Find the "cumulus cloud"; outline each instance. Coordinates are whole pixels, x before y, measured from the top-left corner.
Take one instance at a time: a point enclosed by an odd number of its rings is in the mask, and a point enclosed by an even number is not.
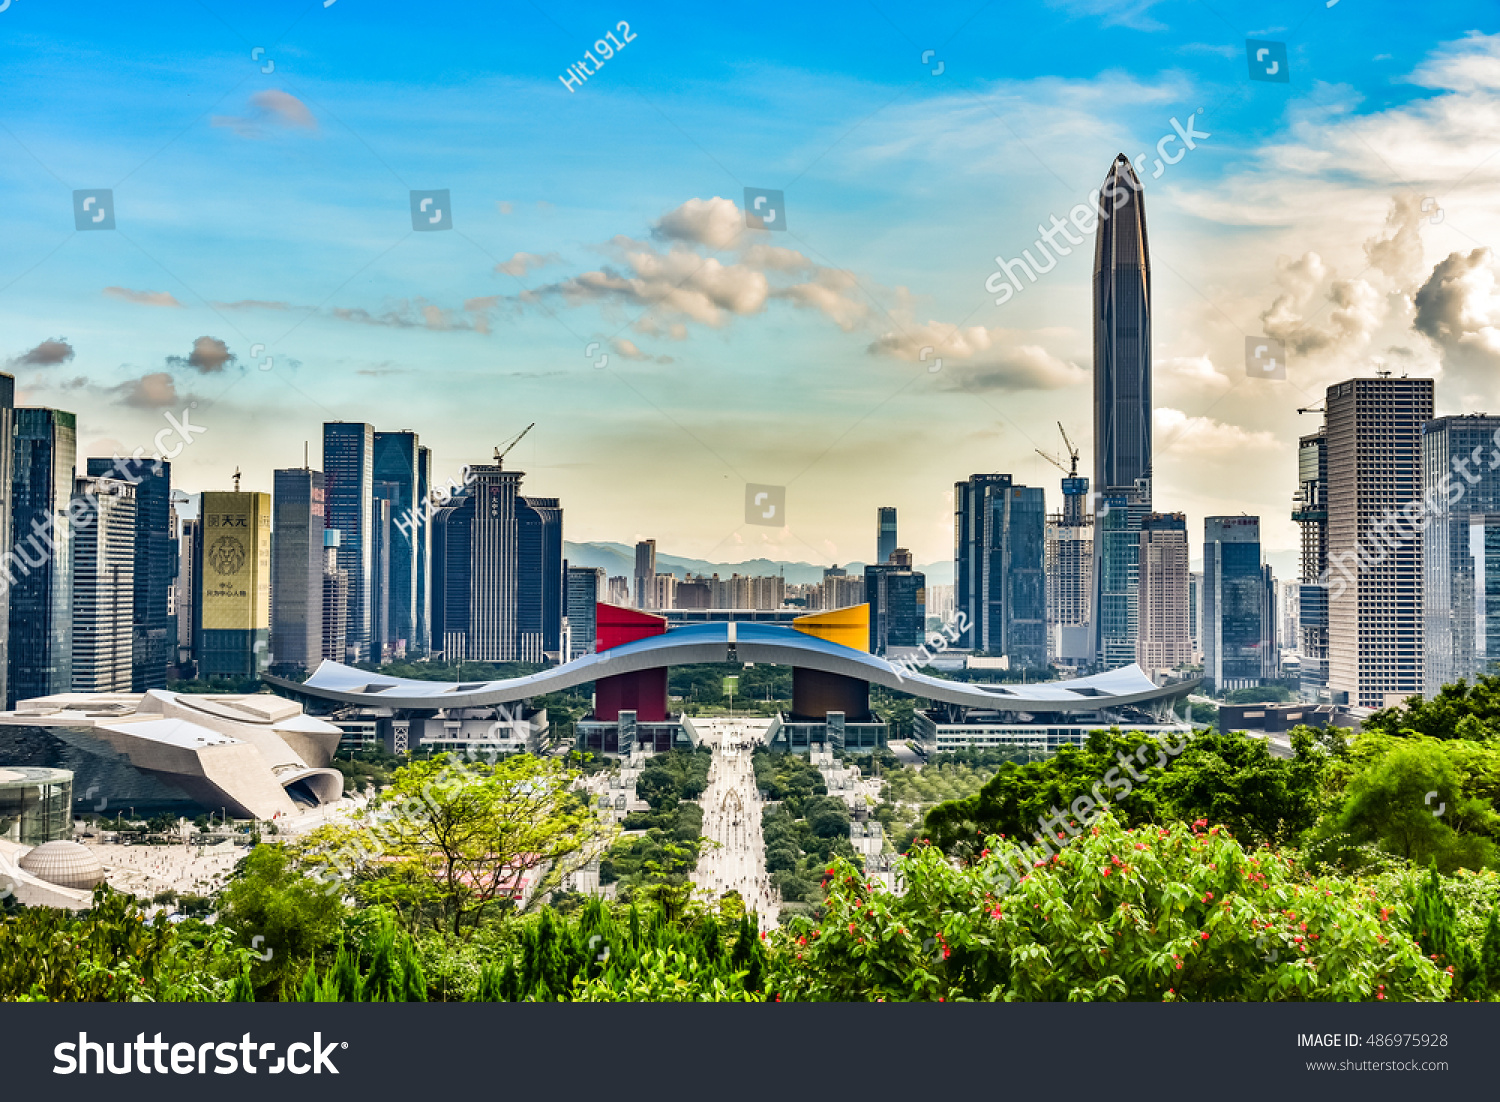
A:
[[[619,355],[625,359],[633,361],[652,361],[663,364],[675,362],[673,357],[663,355],[653,356],[643,351],[632,341],[626,338],[616,338],[611,341],[611,348]]]
[[[1153,409],[1154,447],[1158,456],[1169,450],[1207,459],[1220,459],[1243,456],[1246,452],[1275,452],[1283,446],[1275,434],[1267,431],[1252,431],[1205,416],[1191,416],[1182,411],[1168,407],[1158,406]]]
[[[487,326],[481,319],[471,315],[488,308],[485,304],[499,301],[494,299],[471,299],[466,302],[463,311],[446,309],[423,298],[401,299],[392,303],[378,313],[373,313],[362,308],[335,308],[329,312],[336,319],[364,325],[410,329],[419,328],[436,331],[473,330],[487,331]]]
[[[140,409],[158,409],[177,406],[179,398],[172,375],[166,371],[146,374],[136,379],[108,388],[108,392],[124,405]]]
[[[494,270],[517,277],[522,277],[528,273],[546,266],[563,262],[561,256],[554,252],[543,255],[517,251],[509,260],[497,264]]]
[[[1436,344],[1446,363],[1460,370],[1475,368],[1492,370],[1500,365],[1500,302],[1493,254],[1487,246],[1472,250],[1466,255],[1455,252],[1437,264],[1427,280],[1414,296],[1415,314],[1412,327]]]
[[[14,365],[50,367],[71,361],[75,355],[74,349],[65,337],[47,339],[11,361]]]
[[[161,307],[182,308],[182,304],[172,295],[166,292],[142,291],[116,286],[111,286],[104,289],[105,295],[136,304]]]
[[[867,352],[924,364],[932,371],[942,370],[941,381],[946,388],[1010,392],[1057,389],[1081,383],[1090,376],[1081,366],[1062,359],[1036,342],[1037,335],[981,326],[962,327],[931,321],[901,331],[884,333],[867,347]]]
[[[653,228],[653,236],[665,240],[705,246],[715,250],[727,250],[736,246],[747,230],[742,210],[731,200],[716,196],[710,199],[692,198],[661,217]]]
[[[249,97],[246,114],[242,116],[213,116],[210,121],[212,126],[232,129],[239,136],[251,139],[262,139],[271,129],[294,129],[317,130],[318,124],[308,107],[295,96],[281,90],[272,89],[256,92]]]
[[[236,361],[235,355],[230,352],[225,342],[212,336],[201,336],[194,341],[192,350],[187,357],[171,356],[167,357],[168,364],[178,368],[189,368],[204,374],[217,373]]]
[[[1308,309],[1323,282],[1335,274],[1325,266],[1318,253],[1309,251],[1295,261],[1281,256],[1277,261],[1277,281],[1283,290],[1261,315],[1263,332],[1284,342],[1290,353],[1301,355],[1320,353],[1345,355],[1361,349],[1384,320],[1385,304],[1378,291],[1364,279],[1343,280],[1331,279],[1324,300],[1334,308],[1327,311],[1328,324],[1320,325],[1317,319],[1327,310],[1323,306],[1309,313]]]

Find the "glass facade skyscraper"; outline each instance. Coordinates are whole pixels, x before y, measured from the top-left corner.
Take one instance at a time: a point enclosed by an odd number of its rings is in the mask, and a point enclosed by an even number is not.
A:
[[[73,571],[72,540],[68,516],[76,475],[76,416],[70,412],[41,408],[24,408],[15,410],[12,492],[12,557],[8,562],[10,574],[8,706],[15,707],[15,701],[70,691],[72,678],[72,625],[71,610]]]
[[[890,561],[890,556],[898,547],[897,511],[895,507],[879,507],[877,511],[877,555],[876,562],[882,564]]]
[[[271,562],[272,582],[271,636],[272,672],[316,669],[322,657],[325,555],[325,480],[322,472],[301,468],[274,470],[273,478],[274,537]]]
[[[178,569],[178,553],[171,499],[171,464],[165,460],[119,457],[113,458],[89,457],[85,468],[90,477],[118,478],[135,486],[135,529],[132,637],[133,666],[131,691],[139,692],[166,687],[167,667],[174,663],[178,636],[176,618],[169,614],[169,595]]]
[[[1093,277],[1094,416],[1096,520],[1095,531],[1095,614],[1096,664],[1103,670],[1134,663],[1138,638],[1139,537],[1142,518],[1151,511],[1151,273],[1142,184],[1125,154],[1114,161],[1101,188]]]
[[[418,564],[422,525],[417,514],[420,492],[420,444],[416,433],[408,431],[392,432],[375,431],[373,435],[374,447],[373,477],[377,483],[387,483],[393,488],[390,497],[391,527],[389,552],[385,572],[388,576],[385,604],[387,610],[386,643],[394,649],[410,651],[417,634]]]
[[[84,476],[75,481],[73,546],[74,570],[72,601],[73,656],[71,689],[76,692],[130,692],[134,678],[133,647],[137,557],[137,486],[123,479]]]
[[[1298,619],[1299,694],[1304,701],[1316,703],[1327,701],[1329,639],[1328,632],[1328,451],[1325,430],[1300,438],[1298,457],[1298,487],[1292,519],[1301,527],[1301,579],[1298,589]]]
[[[1035,669],[1047,666],[1045,551],[1046,514],[1044,490],[1015,485],[1010,474],[979,474],[955,485],[955,613],[962,612],[966,619],[959,646],[1009,658],[1012,669]]]
[[[865,600],[869,607],[870,649],[873,654],[885,655],[893,648],[917,648],[923,645],[925,638],[925,574],[911,570],[909,553],[903,552],[897,557],[905,556],[902,562],[888,561],[868,566],[864,570]]]
[[[563,511],[557,498],[518,497],[516,505],[516,516],[518,552],[517,587],[517,646],[520,660],[540,663],[548,655],[561,656],[563,607]]]
[[[1266,573],[1262,570],[1259,517],[1242,516],[1205,518],[1202,624],[1205,680],[1214,691],[1258,686],[1263,676],[1263,644],[1268,633],[1263,622],[1268,610]]]
[[[374,429],[365,423],[329,422],[324,424],[323,456],[329,528],[339,531],[338,564],[348,574],[348,608],[346,638],[347,661],[370,660],[373,625],[372,611],[374,555],[373,502]]]
[[[603,568],[571,566],[565,564],[565,596],[569,635],[568,660],[594,652],[597,641],[597,605],[601,599],[605,576]]]
[[[1423,694],[1431,699],[1442,686],[1487,671],[1500,659],[1500,522],[1500,470],[1490,470],[1489,458],[1500,436],[1500,416],[1474,415],[1438,418],[1421,426],[1422,494],[1431,518],[1423,536]],[[1442,483],[1446,475],[1453,490],[1445,492]]]

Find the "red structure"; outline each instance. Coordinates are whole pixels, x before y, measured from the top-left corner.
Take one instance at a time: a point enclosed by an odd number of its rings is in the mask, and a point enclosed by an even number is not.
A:
[[[595,683],[594,719],[617,722],[621,710],[635,710],[638,722],[661,722],[668,718],[668,668],[659,668],[600,678]],[[665,633],[668,627],[665,618],[629,608],[600,603],[596,607],[596,651],[601,652],[636,641]]]

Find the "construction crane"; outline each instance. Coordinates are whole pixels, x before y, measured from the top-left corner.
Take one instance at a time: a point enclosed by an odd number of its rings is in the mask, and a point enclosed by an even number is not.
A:
[[[534,421],[501,447],[495,447],[494,452],[495,466],[503,467],[503,459],[535,425]]]
[[[1070,465],[1065,465],[1062,460],[1040,449],[1035,449],[1037,453],[1057,467],[1070,477],[1078,477],[1078,470],[1079,450],[1071,441],[1061,423],[1057,422],[1058,427],[1063,439],[1071,461]]]

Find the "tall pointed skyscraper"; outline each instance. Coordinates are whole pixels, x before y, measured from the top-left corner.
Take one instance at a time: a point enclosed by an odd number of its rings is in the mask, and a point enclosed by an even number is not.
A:
[[[1138,631],[1139,534],[1142,518],[1151,511],[1151,427],[1150,266],[1142,185],[1128,158],[1122,153],[1113,164],[1100,191],[1094,270],[1094,418],[1096,515],[1094,616],[1097,667],[1107,670],[1135,662]]]

